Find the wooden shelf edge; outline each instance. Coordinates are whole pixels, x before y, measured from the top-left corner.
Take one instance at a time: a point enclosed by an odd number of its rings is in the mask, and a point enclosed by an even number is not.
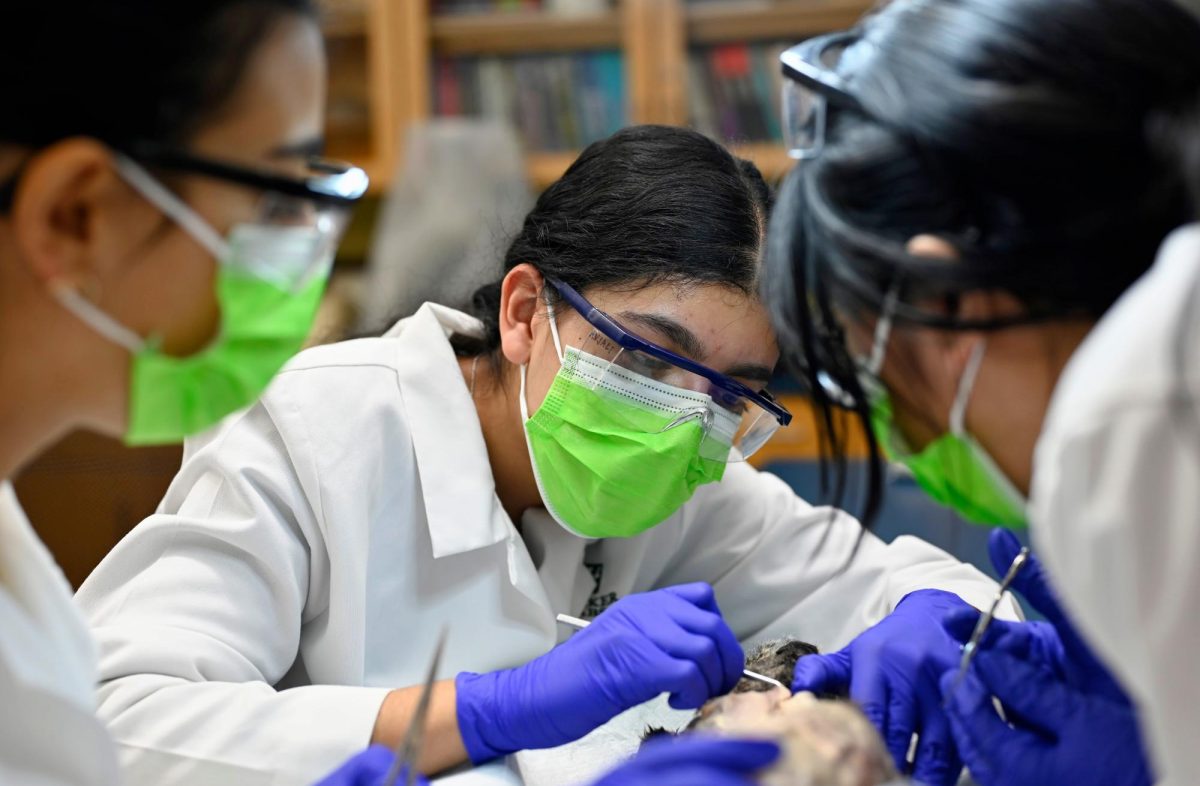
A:
[[[322,33],[328,41],[340,41],[350,39],[365,38],[367,33],[365,19],[352,17],[341,18],[324,20],[322,24]]]
[[[756,142],[731,145],[730,149],[737,156],[754,162],[759,168],[766,180],[775,181],[782,179],[792,168],[796,162],[788,156],[781,142]],[[579,154],[578,150],[570,152],[534,152],[526,155],[526,170],[532,186],[537,190],[543,190],[562,176]]]
[[[534,152],[526,155],[526,169],[530,183],[536,192],[540,192],[559,179],[579,156],[580,151],[569,151],[565,152]]]
[[[708,44],[752,40],[797,40],[818,34],[852,27],[875,4],[867,0],[760,0],[756,2],[730,2],[706,3],[691,7],[687,11],[687,35],[690,44]]]
[[[732,145],[730,149],[736,156],[752,161],[760,169],[764,178],[769,182],[780,180],[789,172],[796,162],[788,156],[782,142],[757,142]]]
[[[731,150],[737,156],[754,162],[768,182],[781,180],[796,163],[787,156],[781,143],[763,142],[732,145]],[[579,155],[579,151],[533,152],[525,155],[525,169],[531,185],[539,193],[560,178]],[[366,170],[371,180],[369,193],[380,196],[387,191],[395,175],[395,168],[392,164],[370,156],[356,156],[349,159]]]
[[[517,54],[522,53],[572,51],[592,49],[615,49],[621,47],[621,26],[619,13],[613,12],[600,15],[576,17],[556,16],[544,13],[489,13],[434,17],[430,22],[433,51],[443,55]]]

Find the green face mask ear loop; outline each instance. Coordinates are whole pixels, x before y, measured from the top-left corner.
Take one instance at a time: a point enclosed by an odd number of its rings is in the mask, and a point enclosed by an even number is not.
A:
[[[184,358],[162,355],[157,338],[141,338],[70,288],[58,288],[54,293],[60,303],[99,334],[132,352],[126,434],[126,444],[162,444],[176,441],[210,427],[232,411],[251,405],[283,364],[303,346],[324,287],[324,277],[315,278],[300,292],[288,292],[242,269],[232,248],[204,219],[132,160],[117,156],[117,171],[134,189],[176,223],[216,259],[216,295],[221,312],[221,329],[209,346]]]
[[[132,159],[117,153],[115,157],[116,170],[127,184],[184,230],[219,262],[228,254],[227,242],[207,222],[177,196],[161,184]],[[106,339],[136,354],[154,345],[154,340],[145,338],[121,324],[71,287],[59,285],[53,287],[52,294],[62,306]]]
[[[136,333],[122,325],[82,295],[73,287],[63,284],[53,284],[51,291],[53,297],[67,310],[103,337],[113,343],[123,347],[133,354],[140,352],[149,343]]]
[[[987,338],[981,338],[972,349],[962,376],[948,416],[948,425],[950,433],[956,437],[963,438],[967,436],[965,425],[965,415],[986,352]]]
[[[229,248],[225,239],[202,217],[179,197],[163,185],[132,159],[118,154],[116,160],[117,170],[126,182],[177,224],[219,262],[229,257]]]
[[[1007,526],[1024,526],[1024,513],[1027,503],[1025,496],[1015,485],[979,441],[968,432],[965,425],[965,415],[987,350],[987,339],[982,337],[973,349],[966,365],[956,398],[949,414],[949,433],[969,447],[969,452],[991,485],[989,496],[996,500],[988,505],[995,523]]]
[[[873,336],[872,351],[864,368],[867,374],[874,380],[878,380],[884,363],[893,323],[894,312],[899,299],[899,284],[892,284],[885,296]]]
[[[556,353],[561,366],[565,358],[556,324],[556,315],[553,305],[546,299],[547,316]],[[523,363],[520,367],[520,389],[519,393],[520,407],[523,422],[529,420],[529,414],[526,393],[527,364]]]

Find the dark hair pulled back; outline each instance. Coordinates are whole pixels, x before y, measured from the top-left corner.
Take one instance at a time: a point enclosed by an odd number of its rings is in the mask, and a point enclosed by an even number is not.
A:
[[[628,128],[588,147],[559,180],[542,193],[505,255],[503,276],[475,292],[470,310],[485,325],[482,337],[454,336],[451,341],[460,357],[492,353],[500,347],[499,320],[501,282],[510,270],[524,262],[533,265],[544,276],[561,280],[582,293],[597,287],[636,289],[662,283],[690,286],[714,284],[753,294],[758,282],[760,253],[770,201],[769,190],[755,165],[734,157],[724,147],[699,133],[681,128],[649,125]],[[554,304],[558,295],[549,287],[545,291]]]
[[[773,215],[764,278],[772,284],[764,292],[787,361],[811,387],[827,457],[835,462],[834,487],[839,496],[846,476],[842,433],[817,374],[831,374],[855,398],[854,408],[873,445],[864,519],[871,520],[882,494],[882,465],[869,428],[868,406],[838,328],[839,314],[876,314],[893,287],[899,296],[895,319],[949,329],[999,329],[1005,325],[958,322],[954,304],[963,291],[1004,290],[1024,304],[1026,321],[1063,318],[1099,318],[1151,264],[1166,234],[1193,216],[1180,160],[1165,153],[1158,131],[1196,107],[1200,92],[1200,23],[1171,0],[895,0],[861,22],[858,40],[842,59],[841,74],[866,111],[830,109],[827,148],[788,176]],[[912,258],[905,252],[907,241],[919,234],[934,234],[954,245],[962,259],[952,264]],[[928,303],[944,303],[946,310],[928,311]]]
[[[0,142],[37,148],[74,136],[94,137],[118,149],[136,141],[183,143],[217,113],[232,93],[257,46],[284,14],[316,17],[315,0],[63,0],[59,2],[22,2],[13,3],[4,16],[7,34],[0,50],[0,73],[4,73],[4,111],[0,113]]]

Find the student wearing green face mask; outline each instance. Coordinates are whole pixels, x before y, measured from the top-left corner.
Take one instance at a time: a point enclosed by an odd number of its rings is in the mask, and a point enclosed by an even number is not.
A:
[[[178,442],[253,402],[308,334],[345,219],[366,188],[366,175],[355,167],[317,159],[323,121],[325,61],[315,7],[306,0],[214,0],[207,2],[140,0],[66,0],[55,4],[20,3],[4,9],[5,44],[0,49],[0,367],[0,707],[0,783],[116,786],[122,780],[115,743],[96,716],[94,643],[70,596],[70,589],[19,506],[8,479],[69,430],[88,429],[136,444]],[[379,752],[349,763],[344,773],[377,770]]]
[[[902,464],[931,496],[978,524],[1029,528],[1055,588],[1034,568],[1016,584],[1052,624],[995,625],[960,684],[955,668],[978,615],[948,609],[922,619],[897,612],[840,651],[806,660],[797,669],[794,688],[891,697],[876,720],[901,764],[914,731],[958,750],[983,786],[1079,783],[1099,784],[1194,783],[1200,779],[1200,684],[1195,675],[1198,514],[1200,239],[1195,226],[1195,119],[1200,100],[1200,23],[1172,0],[915,0],[890,3],[853,29],[804,42],[781,57],[788,86],[792,154],[806,161],[787,178],[773,217],[764,279],[784,353],[808,383],[819,411],[849,410],[874,439],[868,512],[878,507],[885,459]],[[1003,573],[1016,555],[1015,537],[996,531],[991,542],[994,565]],[[935,786],[957,782],[958,768],[925,780]],[[994,711],[993,696],[1007,708],[1007,723]]]
[[[141,523],[92,576],[78,595],[101,643],[103,713],[141,772],[172,783],[249,782],[264,775],[246,763],[273,760],[271,772],[297,776],[319,772],[369,740],[392,745],[405,734],[433,645],[445,626],[450,632],[430,710],[422,770],[432,772],[516,753],[526,784],[578,782],[633,750],[640,728],[624,742],[553,750],[664,692],[673,707],[694,707],[733,684],[743,664],[738,640],[785,630],[826,647],[840,646],[915,592],[935,592],[961,605],[986,603],[995,586],[978,572],[913,537],[884,544],[842,513],[812,506],[744,461],[791,415],[765,391],[778,354],[756,286],[770,194],[757,171],[710,140],[687,130],[640,126],[594,144],[539,200],[506,254],[504,270],[475,296],[469,313],[430,303],[380,336],[304,352],[275,382],[257,407],[188,445],[187,460],[158,514]],[[594,620],[581,634],[555,625],[557,612]]]

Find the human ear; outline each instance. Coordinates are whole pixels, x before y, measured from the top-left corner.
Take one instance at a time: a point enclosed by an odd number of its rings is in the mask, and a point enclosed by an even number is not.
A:
[[[67,286],[88,292],[115,274],[114,268],[128,258],[127,251],[140,234],[131,230],[135,213],[144,235],[152,223],[153,211],[126,186],[116,172],[112,150],[89,138],[67,139],[38,152],[23,167],[14,196],[11,217],[12,230],[18,258],[35,280],[46,286]]]
[[[911,238],[906,245],[906,252],[913,256],[950,261],[957,261],[960,257],[957,249],[943,238],[930,234],[921,234]]]
[[[506,275],[502,283],[499,322],[502,352],[507,360],[515,365],[527,364],[532,354],[533,342],[533,321],[539,310],[544,279],[540,272],[532,265],[525,263],[516,266]]]

